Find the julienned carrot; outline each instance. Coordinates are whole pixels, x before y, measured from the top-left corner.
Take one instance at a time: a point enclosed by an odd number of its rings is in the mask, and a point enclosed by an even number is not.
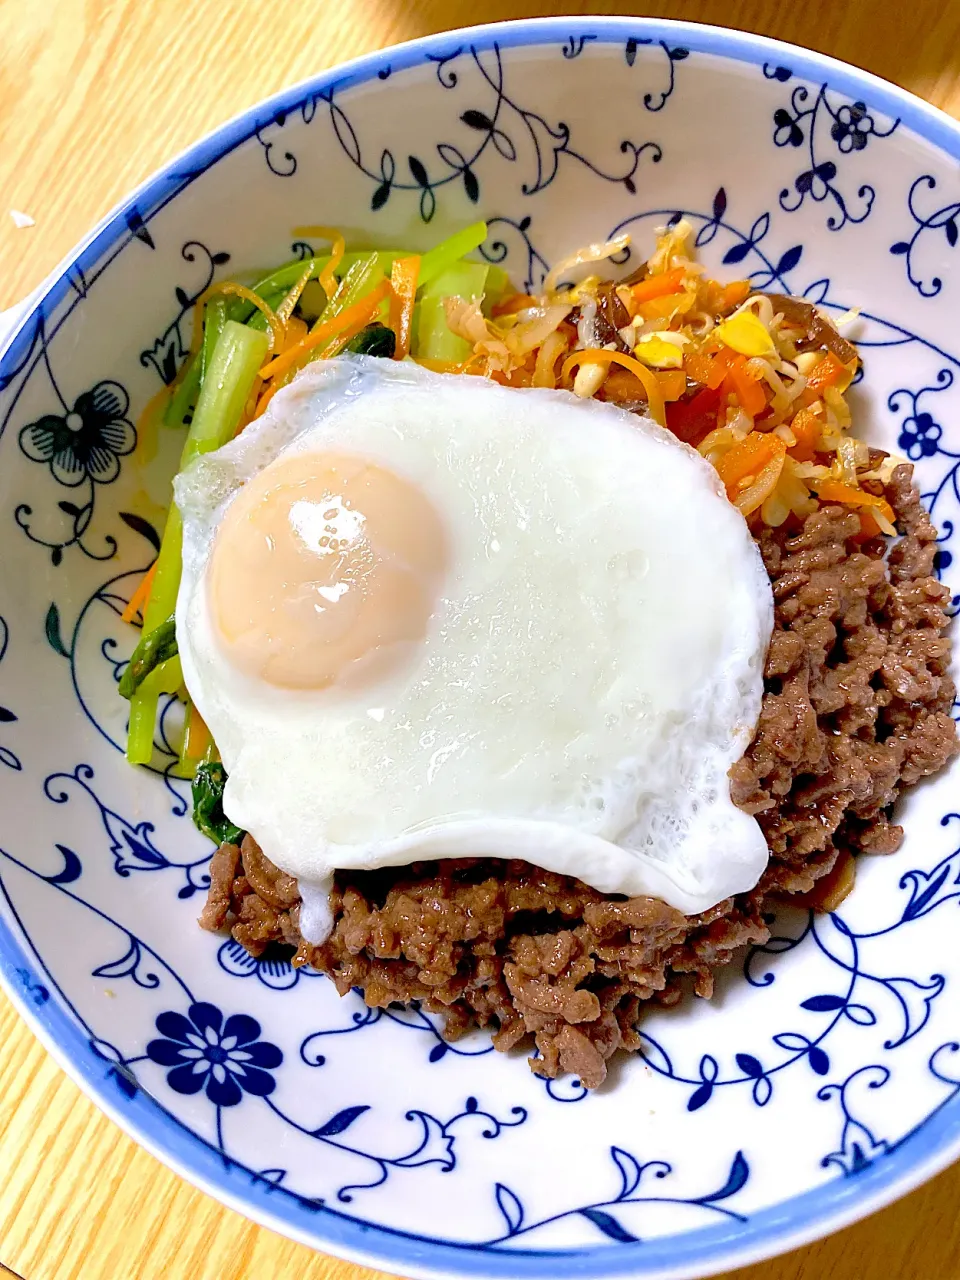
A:
[[[391,301],[391,318],[396,336],[394,360],[402,360],[409,354],[412,330],[413,313],[416,296],[421,258],[418,254],[395,259],[391,271],[390,283],[393,294]]]
[[[831,479],[821,480],[811,479],[809,483],[821,501],[839,503],[853,507],[865,507],[884,519],[892,527],[895,522],[895,512],[886,499],[840,481]]]
[[[822,429],[822,422],[815,414],[806,409],[801,408],[790,422],[789,427],[796,439],[796,444],[790,448],[790,455],[799,462],[809,462],[813,460],[816,450],[815,446],[820,437]]]
[[[199,712],[195,704],[191,703],[188,710],[186,728],[181,755],[181,762],[195,765],[203,759],[212,744],[212,737],[210,731]]]
[[[292,367],[304,356],[344,330],[358,324],[362,327],[370,320],[383,300],[390,291],[390,282],[384,279],[365,297],[342,311],[328,323],[317,326],[298,344],[269,362],[260,372],[263,380],[276,379]]]
[[[732,281],[723,287],[722,302],[724,309],[732,309],[744,302],[751,292],[752,286],[749,280]]]
[[[749,516],[759,509],[776,488],[782,473],[786,456],[786,445],[776,435],[754,432],[728,452],[717,464],[717,469],[726,485],[729,498],[744,516]]]
[[[728,348],[722,348],[712,356],[710,365],[706,370],[706,374],[703,380],[709,389],[716,390],[722,386],[733,364],[737,358],[736,354]]]
[[[659,382],[655,373],[633,357],[618,352],[601,349],[587,349],[574,352],[566,359],[562,367],[562,378],[566,380],[575,366],[586,363],[594,363],[608,366],[614,363],[618,364],[634,373],[646,390],[648,405],[651,415],[662,426],[666,426],[664,400]]]
[[[121,621],[126,622],[131,622],[139,609],[141,612],[148,599],[157,567],[157,559],[148,569],[130,598],[121,615]]]
[[[674,370],[658,371],[656,376],[665,402],[678,401],[683,395],[687,388],[686,376],[681,369]]]
[[[849,375],[850,371],[832,351],[827,351],[822,359],[813,369],[807,378],[807,389],[820,392],[831,386],[836,385],[845,375]]]
[[[630,291],[633,302],[637,305],[665,296],[682,292],[687,269],[683,267],[679,267],[667,272],[652,276],[631,286]]]
[[[784,442],[775,434],[753,431],[721,457],[716,464],[716,469],[727,490],[731,500],[735,497],[739,483],[749,476],[757,476],[770,461],[778,457],[782,460],[787,450]]]
[[[745,358],[741,356],[732,362],[726,379],[735,396],[747,414],[754,417],[763,412],[767,404],[766,397],[761,382],[753,376],[747,368]]]
[[[317,278],[329,301],[336,292],[338,285],[335,273],[341,262],[345,251],[345,240],[343,235],[337,228],[312,225],[294,228],[294,235],[327,240],[331,245],[330,256]]]

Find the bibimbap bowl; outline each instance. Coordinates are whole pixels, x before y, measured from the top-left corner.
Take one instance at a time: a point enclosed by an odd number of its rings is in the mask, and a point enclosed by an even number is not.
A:
[[[896,812],[907,838],[892,857],[859,857],[855,890],[832,915],[784,908],[769,937],[719,973],[714,999],[649,1010],[638,1054],[616,1058],[601,1088],[531,1074],[520,1051],[497,1055],[483,1030],[448,1044],[436,1017],[416,1008],[374,1008],[277,952],[255,958],[232,938],[198,930],[213,847],[191,824],[189,784],[177,776],[176,698],[159,720],[152,767],[132,770],[123,758],[127,712],[116,691],[137,636],[120,615],[156,553],[182,438],[144,411],[175,379],[189,353],[194,302],[211,283],[312,253],[291,231],[308,223],[342,227],[350,244],[428,249],[465,224],[488,222],[480,258],[505,268],[518,290],[536,293],[551,264],[579,245],[629,231],[624,274],[652,251],[655,229],[687,218],[709,274],[809,300],[837,317],[853,307],[864,376],[849,395],[857,435],[908,459],[940,534],[934,569],[950,585],[958,504],[958,258],[960,127],[900,90],[828,59],[756,37],[680,24],[606,18],[517,23],[444,34],[368,57],[292,89],[221,129],[142,187],[96,230],[20,315],[0,361],[0,505],[5,514],[0,586],[0,966],[6,986],[39,1036],[97,1103],[148,1149],[227,1205],[315,1247],[408,1275],[704,1275],[788,1249],[879,1208],[960,1155],[960,1059],[950,991],[960,980],[951,924],[960,873],[955,767],[913,791]]]

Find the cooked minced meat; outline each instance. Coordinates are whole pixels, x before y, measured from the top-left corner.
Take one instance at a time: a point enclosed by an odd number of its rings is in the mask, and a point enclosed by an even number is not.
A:
[[[888,551],[884,538],[862,541],[857,514],[838,506],[826,506],[807,518],[801,532],[764,528],[757,537],[776,600],[775,626],[766,662],[764,699],[754,741],[730,774],[734,801],[761,824],[772,855],[757,888],[691,918],[655,899],[607,897],[580,882],[519,861],[460,859],[339,875],[331,898],[335,927],[326,943],[315,947],[300,938],[297,882],[271,864],[251,837],[219,849],[211,865],[211,886],[201,925],[214,931],[225,927],[255,956],[276,942],[295,948],[294,963],[311,965],[331,976],[342,995],[357,987],[374,1008],[413,1001],[445,1018],[445,1035],[453,1040],[474,1024],[493,1027],[495,1047],[505,1050],[532,1036],[537,1052],[530,1065],[542,1077],[574,1072],[591,1089],[604,1081],[607,1060],[619,1048],[635,1050],[642,1003],[672,1004],[680,999],[685,975],[701,997],[712,994],[714,970],[746,943],[763,943],[770,935],[763,915],[784,895],[807,893],[851,854],[894,852],[904,834],[889,815],[901,789],[940,769],[958,749],[944,607],[949,593],[932,575],[936,534],[904,464],[896,469],[885,492],[905,536]]]

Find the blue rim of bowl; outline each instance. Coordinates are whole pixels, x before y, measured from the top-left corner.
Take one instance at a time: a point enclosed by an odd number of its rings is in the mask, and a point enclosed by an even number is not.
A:
[[[311,1205],[220,1154],[141,1089],[130,1099],[118,1091],[110,1064],[96,1054],[78,1023],[67,1013],[62,992],[36,1009],[19,986],[23,975],[37,968],[56,987],[40,956],[30,957],[15,934],[0,923],[0,981],[24,1018],[61,1066],[110,1118],[173,1170],[236,1211],[301,1242],[362,1263],[422,1278],[455,1275],[523,1278],[644,1276],[649,1280],[683,1280],[745,1265],[790,1250],[868,1215],[922,1183],[960,1156],[960,1098],[941,1105],[899,1146],[852,1177],[839,1178],[752,1215],[746,1223],[733,1223],[631,1244],[564,1250],[493,1249],[420,1236],[357,1219],[327,1206]],[[823,55],[765,37],[699,24],[643,18],[571,17],[511,21],[449,31],[375,52],[305,80],[230,120],[150,178],[110,212],[63,261],[26,305],[0,356],[0,389],[27,367],[39,339],[48,343],[81,299],[68,274],[80,270],[88,287],[134,236],[130,223],[135,214],[145,224],[200,176],[272,122],[278,112],[290,112],[318,91],[370,83],[388,65],[392,73],[422,64],[426,56],[442,57],[461,44],[505,49],[556,44],[587,33],[603,44],[644,36],[681,43],[692,51],[758,66],[787,64],[800,79],[823,82],[893,118],[954,159],[960,160],[960,126],[942,112],[889,82]],[[73,293],[74,298],[48,333],[39,327]]]

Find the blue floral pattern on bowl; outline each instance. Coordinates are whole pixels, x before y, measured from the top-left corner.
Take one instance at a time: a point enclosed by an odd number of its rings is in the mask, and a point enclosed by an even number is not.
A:
[[[710,268],[839,312],[860,308],[852,329],[865,359],[854,407],[872,438],[910,458],[941,533],[936,569],[953,587],[960,502],[960,344],[952,337],[960,299],[958,131],[902,93],[809,54],[738,35],[642,19],[529,23],[439,36],[322,76],[228,126],[135,194],[88,243],[24,318],[0,360],[3,556],[0,574],[0,970],[22,1009],[103,1107],[193,1179],[271,1225],[325,1248],[413,1274],[520,1276],[696,1274],[754,1259],[868,1211],[958,1154],[960,1060],[950,1008],[960,977],[950,923],[960,894],[956,774],[917,791],[906,806],[907,846],[896,858],[863,860],[854,896],[829,918],[784,910],[771,937],[720,978],[718,999],[649,1013],[640,1052],[591,1095],[573,1078],[545,1083],[530,1074],[521,1054],[497,1055],[483,1032],[449,1045],[423,1009],[370,1009],[274,949],[258,957],[195,928],[212,850],[189,822],[186,784],[176,776],[179,699],[164,700],[151,768],[132,772],[122,760],[126,708],[115,689],[137,636],[120,614],[156,549],[179,441],[143,410],[177,375],[189,350],[195,299],[220,275],[311,253],[293,225],[342,222],[378,243],[429,244],[458,224],[485,216],[491,233],[481,252],[530,290],[568,249],[626,228],[635,240],[615,265],[627,273],[661,226],[688,217]],[[246,218],[223,217],[242,192]]]

